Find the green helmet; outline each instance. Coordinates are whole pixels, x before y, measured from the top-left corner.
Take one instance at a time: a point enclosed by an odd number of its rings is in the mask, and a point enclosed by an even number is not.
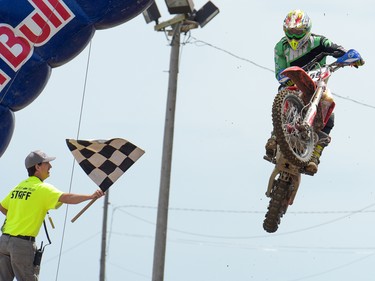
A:
[[[292,11],[288,13],[284,21],[283,25],[283,29],[289,44],[293,50],[297,50],[301,48],[308,40],[310,36],[312,24],[310,19],[308,15],[302,11],[297,9]]]

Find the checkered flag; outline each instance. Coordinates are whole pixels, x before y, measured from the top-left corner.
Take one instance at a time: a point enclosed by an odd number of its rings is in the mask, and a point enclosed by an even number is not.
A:
[[[128,141],[120,138],[116,138],[107,141],[103,140],[95,140],[91,141],[85,140],[79,140],[67,139],[66,142],[74,157],[85,172],[100,188],[101,190],[105,191],[125,172],[144,154],[144,151]]]
[[[144,151],[128,141],[120,138],[115,138],[110,140],[82,140],[66,139],[67,144],[74,157],[84,171],[99,187],[104,192],[109,189],[112,184],[138,160],[144,153]],[[93,201],[72,220],[73,223],[94,201]]]

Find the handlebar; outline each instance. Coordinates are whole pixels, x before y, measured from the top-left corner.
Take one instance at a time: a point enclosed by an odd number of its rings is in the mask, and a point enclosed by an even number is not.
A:
[[[330,54],[326,52],[321,52],[323,53],[318,54],[315,58],[308,63],[302,67],[300,67],[306,71],[310,71],[313,67],[315,64],[319,64],[319,60],[320,61],[325,57],[329,55],[330,55]]]
[[[364,62],[360,55],[356,50],[352,49],[348,51],[343,55],[337,58],[336,61],[330,64],[329,64],[325,66],[332,67],[336,66],[338,67],[342,67],[351,65],[353,66],[358,65],[355,63],[359,61],[363,62],[361,63],[363,66]],[[334,56],[338,54],[339,52],[338,51],[331,53],[323,52],[318,55],[310,62],[304,66],[302,67],[305,71],[309,71],[316,64],[320,61],[326,56],[331,55],[329,56]]]
[[[331,71],[335,71],[340,68],[346,66],[353,66],[357,67],[364,64],[365,62],[357,51],[353,49],[348,50],[345,54],[338,58],[333,63],[322,66],[319,63],[325,56],[338,54],[338,52],[331,53],[323,52],[319,54],[312,60],[301,68],[307,72],[310,71],[317,66],[319,66],[317,68],[323,67],[327,67],[331,69]],[[280,77],[279,82],[282,85],[287,83],[290,79],[287,77]]]

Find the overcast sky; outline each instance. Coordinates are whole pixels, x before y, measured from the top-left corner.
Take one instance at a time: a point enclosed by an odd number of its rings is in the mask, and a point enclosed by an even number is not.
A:
[[[292,1],[214,0],[215,5],[220,8],[220,14],[204,27],[182,36],[170,197],[170,206],[165,270],[165,281],[234,281],[361,280],[373,280],[375,256],[374,229],[373,223],[375,208],[373,176],[375,150],[372,145],[375,99],[373,94],[374,58],[373,52],[375,24],[372,1],[359,0],[350,4],[342,1]],[[54,70],[45,90],[31,105],[16,113],[15,131],[10,145],[0,160],[0,198],[27,176],[23,160],[31,150],[40,149],[58,158],[52,163],[51,177],[46,181],[67,192],[91,193],[97,188],[78,165],[73,166],[74,160],[65,143],[65,138],[95,139],[126,138],[147,152],[110,189],[107,266],[107,281],[138,281],[151,280],[168,78],[170,43],[164,33],[154,31],[152,23],[147,25],[141,15],[127,23],[112,29],[98,31],[89,46],[74,60]],[[328,85],[336,95],[336,125],[332,132],[332,143],[324,152],[318,174],[313,177],[304,176],[294,204],[287,211],[276,234],[268,234],[261,228],[269,200],[265,195],[268,179],[274,166],[262,159],[265,143],[271,131],[271,106],[278,84],[274,77],[273,47],[283,35],[282,23],[287,13],[296,7],[305,10],[313,21],[313,33],[322,34],[348,49],[355,48],[367,62],[363,68],[346,68],[334,73]],[[85,204],[49,212],[57,228],[48,230],[53,243],[46,248],[42,263],[40,280],[98,280],[99,276],[103,200],[98,200],[75,224],[69,221]],[[164,1],[157,0],[163,21],[170,19]],[[199,9],[207,1],[195,0],[195,6]],[[37,242],[46,240],[42,228]]]

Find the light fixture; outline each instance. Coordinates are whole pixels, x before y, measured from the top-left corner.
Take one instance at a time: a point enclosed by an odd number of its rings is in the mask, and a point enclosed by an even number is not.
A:
[[[194,8],[194,4],[192,0],[165,0],[168,10],[170,14],[188,14],[193,12]]]
[[[171,19],[167,21],[165,21],[155,25],[154,29],[157,31],[161,31],[166,29],[166,28],[181,22],[185,21],[187,18],[188,17],[184,14],[178,14]]]
[[[199,23],[200,27],[203,27],[219,13],[219,9],[210,1],[209,1],[199,10],[196,12],[194,20]]]
[[[155,1],[147,8],[147,9],[143,11],[143,15],[145,20],[147,24],[153,21],[155,21],[157,25],[158,24],[158,20],[161,16],[160,12],[159,11]]]

